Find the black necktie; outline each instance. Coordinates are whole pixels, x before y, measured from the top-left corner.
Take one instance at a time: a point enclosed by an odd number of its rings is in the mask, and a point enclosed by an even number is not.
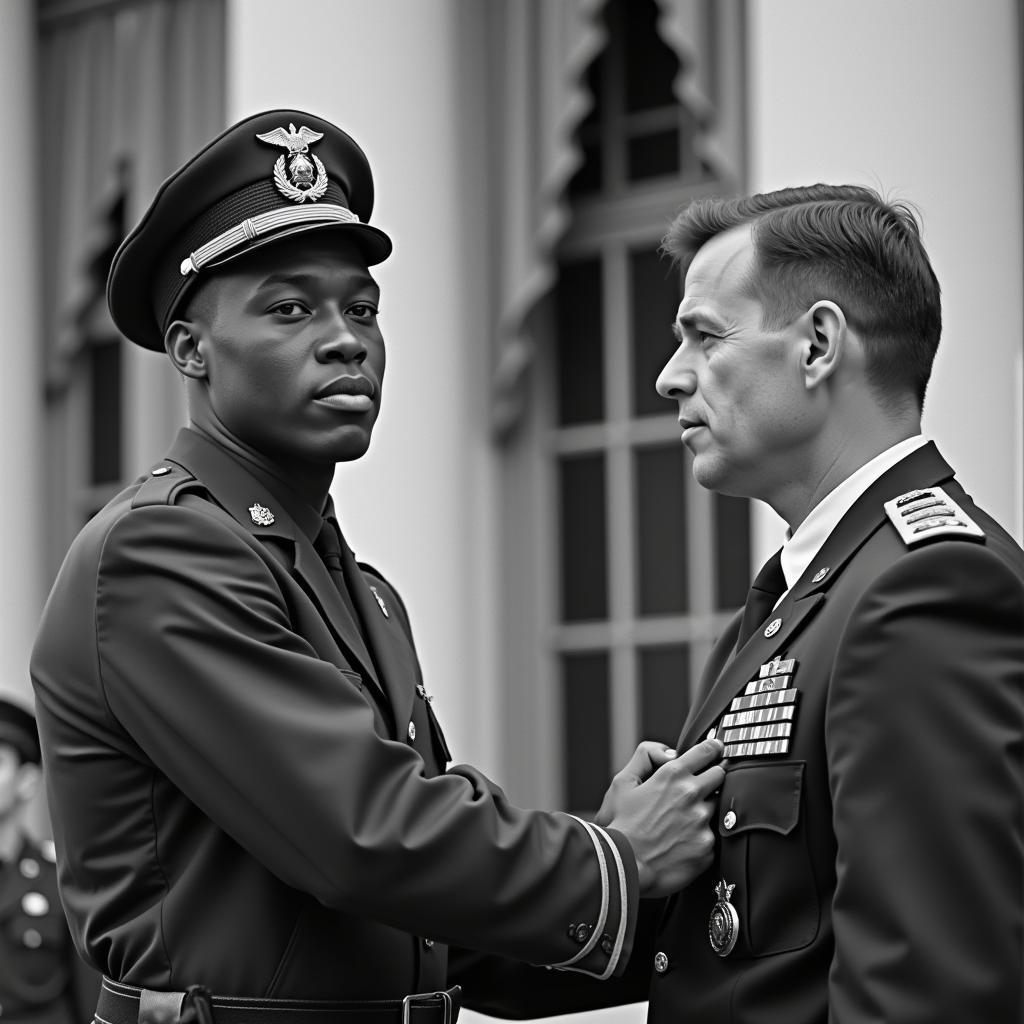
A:
[[[736,648],[741,648],[757,628],[768,616],[787,587],[781,564],[781,548],[762,567],[750,587],[744,607]]]
[[[334,583],[353,620],[362,632],[361,622],[354,604],[344,570],[340,532],[333,519],[325,517],[320,531],[314,542],[314,547],[327,567]]]

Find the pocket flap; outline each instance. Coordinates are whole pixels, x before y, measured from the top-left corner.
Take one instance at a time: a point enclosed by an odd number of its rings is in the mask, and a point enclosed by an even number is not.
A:
[[[728,838],[753,830],[762,829],[786,835],[794,829],[799,819],[800,801],[805,762],[794,762],[745,764],[728,770],[722,787],[718,815],[718,832],[721,837]]]

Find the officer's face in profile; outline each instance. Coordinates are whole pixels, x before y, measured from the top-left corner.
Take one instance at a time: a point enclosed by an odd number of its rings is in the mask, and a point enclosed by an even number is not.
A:
[[[677,400],[683,443],[693,452],[693,475],[702,486],[726,493],[754,497],[769,495],[798,469],[800,454],[820,425],[820,412],[808,398],[801,371],[801,353],[805,350],[802,319],[776,330],[764,328],[764,307],[751,288],[750,275],[755,272],[755,253],[749,226],[742,226],[713,237],[696,254],[687,272],[683,297],[674,328],[679,346],[658,377],[657,388],[662,397]]]
[[[304,233],[258,249],[218,269],[190,302],[181,327],[169,327],[168,338],[187,330],[194,359],[186,366],[176,357],[178,368],[198,382],[192,393],[192,419],[201,425],[215,424],[239,441],[277,460],[322,463],[349,461],[366,453],[379,410],[385,365],[385,345],[377,320],[380,292],[356,243],[342,232],[328,230]]]

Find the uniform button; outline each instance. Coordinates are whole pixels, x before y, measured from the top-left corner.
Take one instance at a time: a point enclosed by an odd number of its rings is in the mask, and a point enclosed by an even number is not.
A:
[[[669,963],[667,955],[663,952],[658,951],[656,954],[654,960],[654,968],[657,973],[663,973],[668,970]]]
[[[27,879],[34,879],[38,877],[40,872],[40,867],[37,861],[31,858],[23,858],[19,864],[19,870],[22,876]]]
[[[414,741],[416,737],[416,727],[414,722],[410,721],[408,728],[408,736],[410,741]]]
[[[425,949],[431,949],[434,945],[434,940],[427,938],[423,938],[423,945]]]
[[[23,895],[21,902],[22,909],[26,915],[33,917],[40,917],[45,915],[49,910],[49,902],[43,894],[36,892],[28,892]]]
[[[170,468],[165,466],[155,467],[151,472],[151,475],[156,476],[160,476],[168,474],[170,472]]]
[[[40,933],[35,929],[27,929],[23,934],[22,939],[23,943],[27,948],[36,949],[40,947],[42,943],[42,938]]]
[[[723,825],[726,830],[731,830],[735,825],[737,820],[737,816],[733,810],[729,810],[725,815],[723,819]]]
[[[581,923],[576,926],[572,937],[578,944],[583,945],[588,941],[591,931],[591,927],[585,923]]]
[[[611,956],[614,948],[614,943],[608,934],[602,935],[600,946],[603,953],[608,956]]]

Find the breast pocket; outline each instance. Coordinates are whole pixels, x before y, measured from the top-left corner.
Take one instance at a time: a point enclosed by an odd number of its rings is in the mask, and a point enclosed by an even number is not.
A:
[[[812,942],[820,925],[820,903],[807,844],[803,788],[805,762],[745,763],[728,771],[721,791],[717,827],[719,839],[721,877],[735,886],[730,899],[739,914],[740,937],[732,956],[757,957],[798,949]]]

